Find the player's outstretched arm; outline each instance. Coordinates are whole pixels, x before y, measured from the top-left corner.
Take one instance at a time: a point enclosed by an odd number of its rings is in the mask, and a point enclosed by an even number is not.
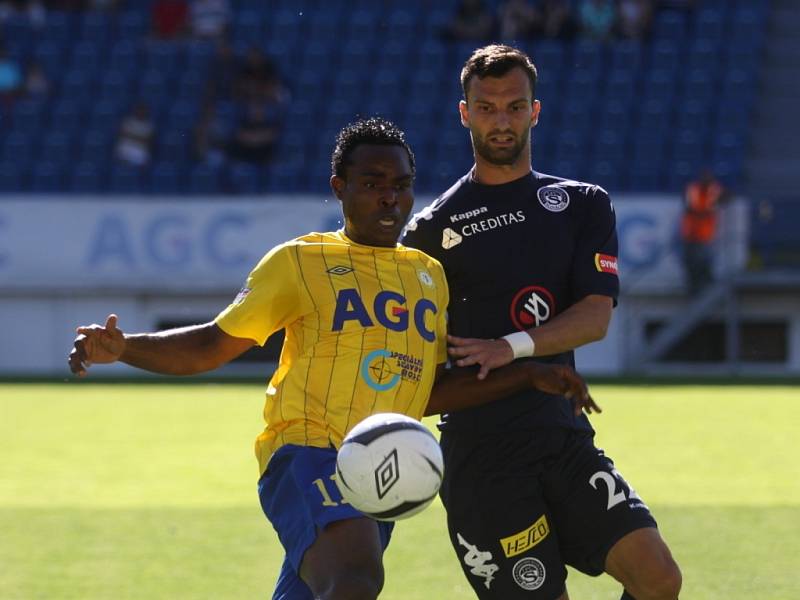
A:
[[[154,333],[134,334],[125,334],[117,326],[117,315],[111,314],[104,325],[95,324],[76,328],[78,335],[75,340],[68,361],[71,371],[79,376],[85,376],[89,367],[95,363],[102,364],[120,361],[142,369],[162,374],[191,375],[212,370],[230,361],[254,345],[253,340],[230,336],[212,322]]]
[[[444,370],[440,364],[437,376],[425,413],[429,415],[456,411],[487,403],[527,389],[538,389],[549,394],[562,395],[572,400],[576,416],[583,412],[603,412],[590,395],[585,381],[570,366],[545,364],[529,361],[515,363],[498,369],[486,378],[476,382],[473,371],[463,370]]]
[[[534,356],[548,356],[571,350],[588,343],[600,340],[605,336],[611,317],[613,302],[611,297],[599,295],[589,295],[576,303],[550,321],[528,332],[534,342]],[[448,336],[448,352],[458,366],[480,365],[477,379],[483,379],[491,370],[508,364],[514,360],[514,353],[509,342],[502,338],[493,340]]]

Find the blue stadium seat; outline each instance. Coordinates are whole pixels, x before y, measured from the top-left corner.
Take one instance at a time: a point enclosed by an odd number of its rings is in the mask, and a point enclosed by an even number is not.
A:
[[[17,193],[24,190],[24,174],[19,163],[14,163],[2,162],[0,165],[0,193]]]
[[[566,53],[564,44],[562,42],[553,40],[547,40],[537,43],[531,55],[531,57],[537,68],[543,72],[561,72],[565,65],[566,61]]]
[[[643,43],[633,40],[620,40],[612,43],[610,50],[610,56],[609,65],[611,69],[628,71],[634,76],[638,71],[643,63],[644,51]]]
[[[160,72],[167,78],[173,78],[184,69],[185,63],[183,52],[184,46],[169,42],[151,42],[146,46],[143,54],[144,62],[144,67],[146,72]]]
[[[69,134],[75,133],[82,127],[84,120],[84,113],[81,102],[77,100],[73,100],[71,96],[64,96],[58,103],[54,105],[51,114],[49,124],[50,129],[65,132]]]
[[[124,39],[117,42],[111,47],[108,65],[110,70],[125,74],[128,73],[137,73],[141,66],[142,60],[139,45],[134,40]]]
[[[347,32],[346,37],[351,40],[361,40],[369,43],[377,36],[379,27],[378,16],[378,11],[374,9],[358,9],[350,13],[347,19]]]
[[[259,167],[252,164],[244,163],[234,163],[230,165],[228,174],[231,192],[235,194],[242,195],[258,194],[262,191],[260,182],[259,171]]]
[[[160,136],[157,143],[157,156],[161,162],[178,163],[188,161],[190,154],[190,147],[193,141],[193,137],[190,132],[173,130],[165,133]]]
[[[84,71],[81,67],[69,69],[64,73],[61,86],[60,93],[61,98],[70,100],[74,102],[85,102],[95,98],[95,87],[92,80],[97,73]]]
[[[385,33],[381,32],[383,36],[390,40],[402,41],[412,41],[418,38],[418,29],[420,26],[416,14],[412,11],[405,8],[396,6],[390,11],[386,17],[386,21],[388,26]]]
[[[106,100],[102,100],[93,107],[91,115],[89,117],[89,129],[103,131],[109,133],[116,133],[119,127],[126,106],[119,102],[113,102]]]
[[[6,135],[3,142],[2,155],[3,162],[16,162],[20,164],[28,163],[31,159],[33,155],[34,145],[34,139],[26,132],[18,132],[14,131]]]
[[[149,27],[149,14],[142,10],[129,9],[118,16],[117,23],[116,39],[138,40],[143,39]]]
[[[260,11],[252,10],[244,10],[237,13],[233,19],[231,39],[236,40],[236,42],[247,45],[260,43],[266,36],[265,31],[262,25],[262,20]]]
[[[657,41],[653,43],[650,59],[650,69],[657,70],[673,73],[678,70],[682,60],[680,48],[672,43]]]
[[[183,185],[181,168],[178,163],[172,162],[165,162],[159,161],[150,169],[149,191],[154,194],[158,194],[173,195],[185,192],[185,188]]]
[[[46,104],[45,100],[27,99],[22,99],[15,104],[13,108],[12,123],[16,131],[28,132],[33,138],[41,126],[45,112]]]
[[[127,165],[121,163],[117,163],[112,167],[109,185],[109,191],[118,194],[138,194],[143,191],[142,178],[142,172],[139,168]]]
[[[109,161],[112,154],[112,143],[115,136],[113,130],[109,129],[102,129],[98,130],[88,130],[82,137],[81,146],[79,154],[82,161],[86,163],[90,163],[99,166],[105,166]]]
[[[600,159],[598,160],[593,160],[589,166],[587,175],[584,179],[592,183],[599,185],[608,191],[612,192],[620,189],[621,183],[619,175],[621,168],[620,162],[609,160]]]
[[[701,162],[704,157],[708,155],[708,148],[705,142],[705,137],[696,131],[686,130],[678,133],[674,138],[672,154],[673,160],[687,161],[696,163]]]
[[[55,165],[64,165],[74,161],[74,150],[73,139],[70,133],[62,131],[55,131],[57,132],[48,133],[41,142],[39,152],[39,158],[42,162],[51,163]]]
[[[340,62],[341,68],[361,73],[367,73],[372,65],[372,48],[362,40],[358,39],[351,39],[342,45]]]
[[[70,190],[75,193],[96,194],[104,191],[104,185],[101,168],[96,164],[92,162],[81,162],[72,171],[71,180],[69,184]]]
[[[606,48],[605,44],[589,40],[580,40],[575,43],[570,64],[574,68],[602,72],[605,70],[607,62],[606,55]]]
[[[33,52],[33,57],[42,67],[52,83],[56,83],[60,80],[64,58],[62,47],[51,40],[44,38],[36,47]]]
[[[561,161],[570,160],[583,162],[587,157],[587,149],[589,140],[588,131],[583,129],[579,130],[575,129],[571,130],[567,129],[562,131],[556,140],[555,151],[555,157],[556,161]]]
[[[83,13],[80,25],[80,39],[98,42],[104,45],[110,39],[113,25],[111,16],[108,12],[94,10]]]
[[[50,11],[47,15],[43,29],[41,32],[41,37],[61,47],[68,45],[72,38],[75,27],[75,18],[71,13],[58,11]]]
[[[66,166],[60,163],[48,162],[39,162],[34,165],[30,186],[31,191],[39,193],[62,193],[66,191],[65,180]]]
[[[202,73],[206,72],[212,60],[215,53],[214,46],[211,42],[201,41],[189,41],[186,47],[186,54],[185,58],[187,70]]]
[[[188,176],[188,190],[191,194],[198,195],[216,195],[222,193],[221,176],[221,172],[220,168],[204,164],[194,165]]]
[[[725,33],[725,20],[722,11],[719,7],[708,6],[706,7],[700,7],[694,12],[693,35],[695,39],[703,39],[719,43],[724,39]]]
[[[101,45],[93,40],[88,40],[72,44],[69,61],[69,69],[73,71],[77,71],[85,73],[90,78],[95,78],[96,74],[101,66],[105,54]]]
[[[600,95],[603,83],[601,79],[598,71],[587,69],[574,69],[568,78],[565,83],[565,93],[569,93],[569,98],[582,102],[588,105],[594,101]]]
[[[668,41],[677,45],[682,44],[688,28],[686,13],[678,11],[666,10],[656,11],[652,31],[652,38],[659,40]]]
[[[626,105],[630,105],[634,100],[636,93],[636,79],[631,71],[624,69],[615,69],[607,73],[605,80],[605,90],[604,95],[605,99],[604,103],[616,102]]]

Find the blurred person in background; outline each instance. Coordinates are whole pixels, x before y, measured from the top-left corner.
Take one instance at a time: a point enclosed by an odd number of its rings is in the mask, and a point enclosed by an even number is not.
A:
[[[149,106],[143,102],[137,102],[130,113],[124,117],[121,123],[115,145],[115,156],[121,162],[140,167],[149,164],[151,160],[152,148],[155,135],[155,125],[151,116]]]
[[[39,63],[34,61],[29,64],[26,73],[24,87],[25,96],[31,98],[39,98],[46,97],[49,93],[51,89],[51,84],[44,69]]]
[[[0,103],[2,103],[2,108],[9,109],[23,90],[24,81],[22,68],[19,62],[9,55],[5,47],[0,44]]]
[[[613,0],[582,0],[578,13],[579,17],[579,25],[582,36],[595,41],[606,41],[612,38],[617,21],[617,16],[616,7]]]
[[[282,114],[276,113],[270,115],[263,103],[253,102],[245,106],[243,115],[233,131],[229,147],[229,157],[236,160],[258,164],[263,164],[271,158],[274,147],[278,140],[282,121]]]
[[[45,23],[47,14],[47,10],[43,2],[39,0],[5,0],[0,2],[0,23],[14,17],[22,17],[27,18],[31,25],[37,28],[42,27]]]
[[[572,39],[576,33],[577,25],[570,0],[543,0],[539,6],[542,16],[542,29],[540,33],[543,37],[551,39]]]
[[[498,15],[500,38],[504,40],[518,40],[529,39],[535,36],[543,27],[543,18],[537,7],[528,0],[507,0],[499,6]]]
[[[189,28],[189,6],[186,0],[155,0],[152,5],[151,12],[151,32],[154,38],[158,40],[174,40],[183,37],[187,32]]]
[[[190,16],[191,32],[194,38],[201,40],[220,40],[226,37],[229,30],[231,14],[230,6],[227,0],[193,0],[190,9]]]
[[[618,28],[620,36],[628,39],[641,40],[647,37],[652,24],[653,12],[653,5],[652,0],[619,0],[618,9]]]
[[[442,32],[444,39],[455,41],[487,41],[495,34],[495,17],[482,0],[460,0],[455,13]]]
[[[681,220],[680,231],[683,244],[683,260],[689,295],[696,295],[713,280],[713,266],[714,258],[713,245],[717,234],[720,204],[726,199],[726,191],[710,169],[703,169],[696,179],[688,183],[684,191],[684,209]]]

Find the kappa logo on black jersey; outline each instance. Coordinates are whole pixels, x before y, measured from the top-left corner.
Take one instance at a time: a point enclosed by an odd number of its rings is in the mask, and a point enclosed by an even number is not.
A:
[[[520,331],[535,327],[549,320],[555,309],[555,301],[549,290],[540,286],[528,286],[519,291],[514,297],[511,304],[510,315],[513,323]]]
[[[537,198],[542,206],[549,211],[554,212],[561,212],[568,207],[570,200],[568,192],[560,187],[551,185],[540,188],[537,192]]]
[[[445,249],[449,249],[459,244],[463,241],[463,237],[452,229],[450,228],[446,228],[443,230],[442,243],[442,247]]]

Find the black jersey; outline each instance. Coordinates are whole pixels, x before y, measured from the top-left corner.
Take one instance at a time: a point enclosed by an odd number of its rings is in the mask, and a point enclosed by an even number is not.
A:
[[[543,324],[587,295],[596,294],[617,298],[619,287],[617,272],[617,240],[613,208],[606,191],[595,185],[553,177],[533,172],[503,185],[485,185],[475,182],[471,171],[431,204],[413,217],[404,233],[402,244],[419,249],[439,260],[444,266],[450,290],[448,332],[461,337],[494,338]],[[585,415],[575,417],[570,401],[532,389],[489,404],[442,416],[441,429],[492,432],[556,426],[580,429],[592,429]],[[574,365],[573,351],[527,360]]]

